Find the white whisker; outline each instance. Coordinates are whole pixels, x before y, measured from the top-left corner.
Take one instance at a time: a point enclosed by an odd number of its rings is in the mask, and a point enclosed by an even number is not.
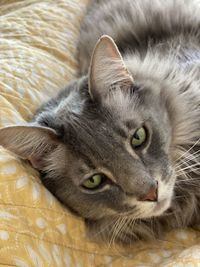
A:
[[[183,157],[186,155],[184,154],[186,154],[192,150],[200,141],[200,137],[190,148],[177,159],[175,160],[178,161]]]

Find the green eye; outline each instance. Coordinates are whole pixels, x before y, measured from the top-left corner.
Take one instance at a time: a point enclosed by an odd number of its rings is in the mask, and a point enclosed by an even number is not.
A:
[[[138,129],[137,129],[134,134],[132,138],[131,143],[133,148],[137,148],[141,146],[145,142],[147,138],[147,134],[145,129],[146,128],[142,127]]]
[[[86,180],[85,180],[83,184],[82,184],[84,188],[92,190],[93,189],[97,189],[105,180],[105,175],[101,174],[96,174],[92,176]]]

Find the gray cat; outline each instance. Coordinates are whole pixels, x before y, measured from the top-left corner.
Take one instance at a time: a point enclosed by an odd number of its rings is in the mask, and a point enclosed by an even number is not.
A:
[[[85,219],[91,238],[111,243],[129,244],[138,239],[158,238],[167,230],[178,227],[184,227],[200,223],[200,21],[200,1],[192,0],[103,0],[92,1],[82,25],[79,44],[80,69],[81,77],[70,84],[54,98],[49,101],[39,109],[32,124],[24,126],[12,126],[0,130],[0,144],[17,154],[21,158],[28,159],[41,173],[41,178],[45,186],[65,205],[73,212]]]

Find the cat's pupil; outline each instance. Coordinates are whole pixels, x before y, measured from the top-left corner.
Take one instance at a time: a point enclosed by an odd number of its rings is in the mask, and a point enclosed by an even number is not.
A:
[[[135,132],[134,137],[135,139],[140,140],[140,138],[137,132],[136,134]]]
[[[93,177],[92,177],[89,179],[91,183],[94,183],[95,182]]]

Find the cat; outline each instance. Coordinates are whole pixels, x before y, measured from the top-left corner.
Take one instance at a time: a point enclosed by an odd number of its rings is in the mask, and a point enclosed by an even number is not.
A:
[[[23,159],[28,159],[34,167],[40,171],[42,183],[69,209],[84,219],[90,236],[94,240],[125,245],[131,244],[138,240],[144,240],[161,237],[166,231],[179,227],[185,227],[200,223],[200,76],[200,1],[192,0],[123,0],[123,6],[121,0],[99,1],[92,0],[82,23],[78,48],[80,64],[80,77],[73,81],[55,97],[43,104],[39,109],[30,124],[6,127],[0,130],[0,144]]]

